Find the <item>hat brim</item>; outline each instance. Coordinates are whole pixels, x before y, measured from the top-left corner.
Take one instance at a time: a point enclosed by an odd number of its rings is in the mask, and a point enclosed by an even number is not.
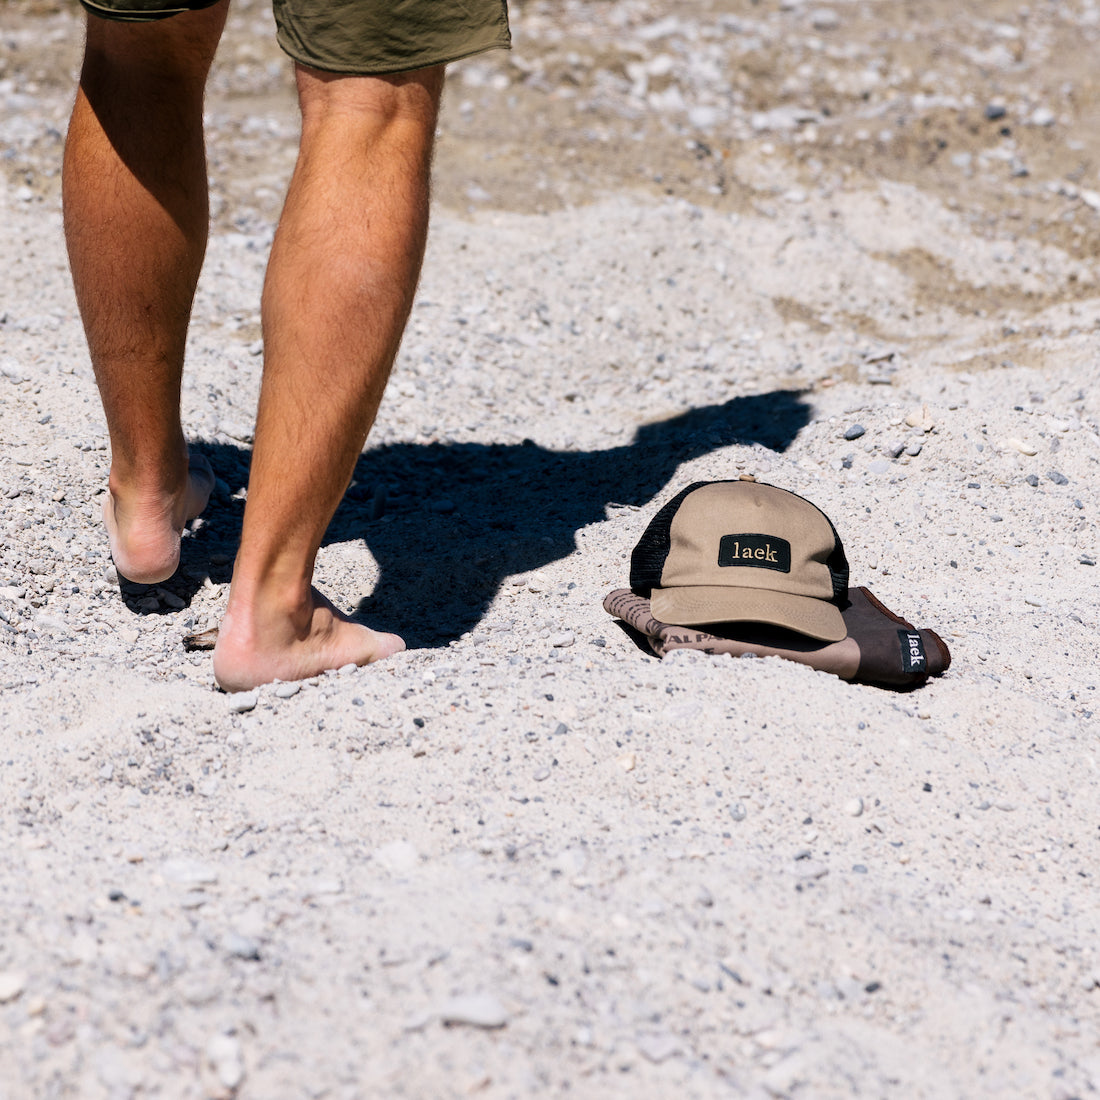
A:
[[[730,586],[692,586],[675,588],[653,588],[650,599],[652,616],[659,621],[675,625],[696,626],[720,623],[743,622],[763,623],[785,628],[818,640],[830,642],[841,641],[848,635],[842,615],[836,605],[818,598],[779,592]]]

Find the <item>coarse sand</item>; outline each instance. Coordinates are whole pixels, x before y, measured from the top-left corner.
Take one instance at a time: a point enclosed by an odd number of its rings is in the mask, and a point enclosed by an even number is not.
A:
[[[1100,1090],[1098,623],[1100,160],[1099,9],[1091,2],[908,4],[621,0],[512,3],[515,49],[454,65],[440,127],[433,226],[419,296],[380,417],[318,558],[317,583],[340,606],[407,637],[409,651],[377,665],[231,697],[215,690],[208,652],[184,650],[183,638],[218,624],[240,528],[262,356],[257,312],[263,269],[297,139],[291,79],[259,2],[236,6],[207,100],[214,227],[194,314],[183,400],[185,428],[220,479],[210,508],[184,539],[181,571],[163,586],[120,589],[99,519],[110,454],[61,240],[59,167],[82,31],[77,5],[7,0],[0,30],[0,793],[0,1099],[538,1097],[1084,1097]],[[658,506],[692,481],[748,474],[810,498],[835,521],[859,584],[952,647],[949,673],[909,694],[850,684],[790,662],[676,652],[659,661],[601,609],[605,594],[626,584],[630,550]]]

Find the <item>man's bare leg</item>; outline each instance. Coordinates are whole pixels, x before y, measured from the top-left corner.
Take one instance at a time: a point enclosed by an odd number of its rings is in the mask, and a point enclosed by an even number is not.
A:
[[[350,663],[365,664],[405,648],[401,639],[351,622],[311,587],[315,559],[322,537],[349,482],[379,404],[412,302],[426,238],[431,148],[443,78],[442,67],[387,78],[341,77],[299,68],[298,83],[304,121],[300,153],[271,255],[263,300],[265,362],[247,504],[228,604],[214,656],[215,677],[226,690],[241,690],[275,679],[298,679]]]
[[[63,179],[66,238],[77,297],[111,436],[112,462],[104,513],[112,554],[120,573],[131,580],[150,584],[168,578],[177,568],[182,527],[205,508],[214,478],[204,458],[189,458],[180,422],[180,386],[188,319],[207,240],[208,198],[202,127],[203,87],[226,18],[226,0],[213,8],[148,24],[121,23],[90,17],[84,64],[66,144]]]

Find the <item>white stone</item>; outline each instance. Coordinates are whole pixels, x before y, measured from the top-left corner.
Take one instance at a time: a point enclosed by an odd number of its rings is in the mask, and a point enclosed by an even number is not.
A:
[[[440,1020],[446,1026],[464,1025],[487,1029],[497,1029],[505,1026],[508,1021],[508,1014],[502,1003],[494,995],[481,993],[455,996],[446,1002],[440,1010]]]
[[[25,989],[26,979],[24,975],[14,972],[0,972],[0,1004],[8,1003],[18,998]]]
[[[394,841],[375,850],[372,854],[375,862],[392,874],[404,874],[413,870],[417,865],[419,857],[415,847],[407,841]]]
[[[168,860],[162,865],[161,872],[166,880],[183,885],[203,885],[217,883],[220,874],[216,868],[196,860],[187,858],[175,858]]]
[[[235,1036],[221,1033],[215,1035],[207,1042],[206,1057],[220,1084],[226,1089],[233,1090],[237,1089],[243,1080],[245,1073],[240,1043]]]

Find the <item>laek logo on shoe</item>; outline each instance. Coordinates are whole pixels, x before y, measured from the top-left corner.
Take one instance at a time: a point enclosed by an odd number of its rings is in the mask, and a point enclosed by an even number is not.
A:
[[[789,573],[791,565],[791,547],[787,540],[763,534],[745,533],[741,534],[728,534],[722,537],[719,544],[718,565],[722,567],[736,566],[762,568]]]
[[[901,650],[903,671],[907,673],[919,672],[927,672],[927,659],[922,640],[918,632],[913,631],[899,630],[898,634]]]

